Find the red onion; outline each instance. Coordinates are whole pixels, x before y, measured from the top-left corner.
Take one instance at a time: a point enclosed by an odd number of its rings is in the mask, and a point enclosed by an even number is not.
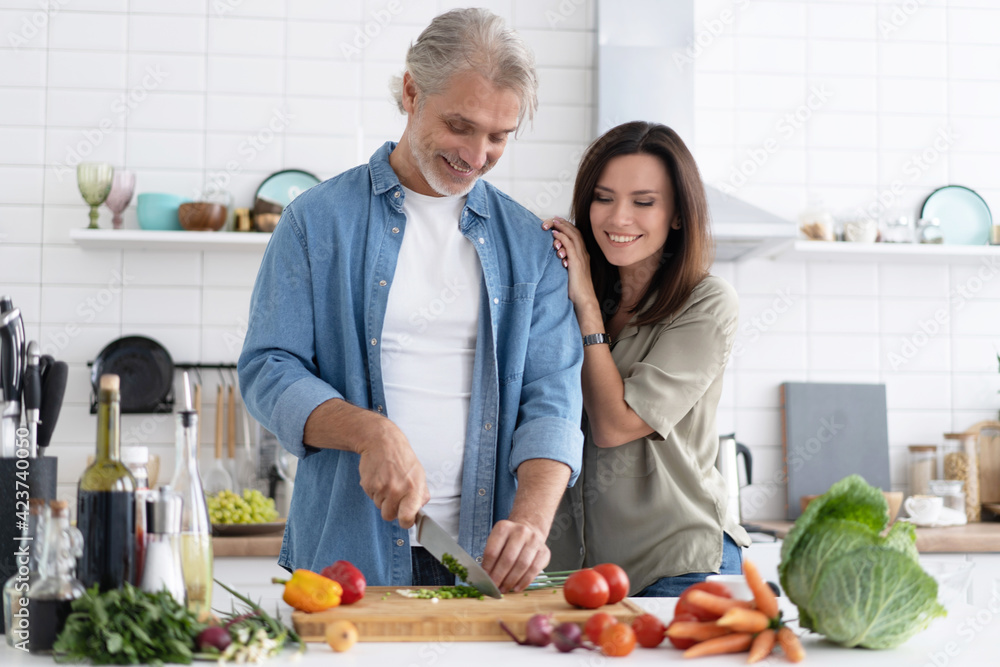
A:
[[[526,639],[527,643],[535,646],[543,647],[549,645],[552,641],[552,634],[553,630],[552,617],[550,614],[534,614],[528,621],[526,625]]]
[[[218,626],[212,626],[204,629],[197,637],[196,643],[200,651],[204,651],[209,648],[214,648],[222,652],[230,645],[232,640],[229,633],[225,628]]]
[[[561,652],[569,652],[577,648],[588,648],[581,642],[582,632],[580,628],[577,624],[569,622],[564,622],[557,626],[552,633],[553,642],[556,648]]]

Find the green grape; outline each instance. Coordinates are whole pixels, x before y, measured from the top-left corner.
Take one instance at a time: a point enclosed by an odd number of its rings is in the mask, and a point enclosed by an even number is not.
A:
[[[229,490],[225,490],[208,497],[208,503],[210,518],[213,523],[240,523],[244,524],[272,522],[278,518],[278,513],[273,499],[265,496],[259,491],[255,489],[245,489],[241,495]]]

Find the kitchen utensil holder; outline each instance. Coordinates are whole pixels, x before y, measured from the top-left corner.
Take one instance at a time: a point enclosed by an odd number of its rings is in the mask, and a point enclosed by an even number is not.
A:
[[[16,551],[22,544],[17,538],[22,535],[19,513],[27,522],[28,508],[28,499],[35,498],[50,500],[56,498],[58,461],[57,457],[42,457],[38,458],[0,458],[0,505],[3,509],[0,525],[0,585],[17,571]],[[27,490],[27,499],[23,496]]]

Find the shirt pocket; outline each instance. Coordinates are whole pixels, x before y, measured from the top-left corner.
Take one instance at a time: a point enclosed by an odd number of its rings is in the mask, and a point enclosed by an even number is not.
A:
[[[518,283],[511,286],[500,285],[497,296],[499,303],[494,305],[496,321],[497,338],[496,342],[500,385],[507,385],[521,380],[524,370],[524,365],[527,354],[534,305],[535,283]]]
[[[616,447],[606,448],[597,448],[597,479],[609,479],[617,477],[637,478],[647,476],[652,473],[656,463],[650,444],[646,439],[640,439]]]

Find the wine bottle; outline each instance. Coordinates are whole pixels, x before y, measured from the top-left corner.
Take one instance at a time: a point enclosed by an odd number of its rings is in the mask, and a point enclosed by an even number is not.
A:
[[[197,413],[191,409],[177,412],[175,470],[170,486],[183,500],[181,515],[180,538],[182,566],[188,609],[194,613],[210,612],[213,587],[213,558],[211,526],[198,465],[197,452]]]
[[[101,375],[98,396],[97,440],[96,459],[83,473],[78,484],[77,525],[84,538],[84,549],[78,570],[78,577],[87,589],[97,583],[102,591],[120,588],[127,582],[135,585],[135,499],[136,481],[126,465],[120,459],[120,381],[118,375]]]

